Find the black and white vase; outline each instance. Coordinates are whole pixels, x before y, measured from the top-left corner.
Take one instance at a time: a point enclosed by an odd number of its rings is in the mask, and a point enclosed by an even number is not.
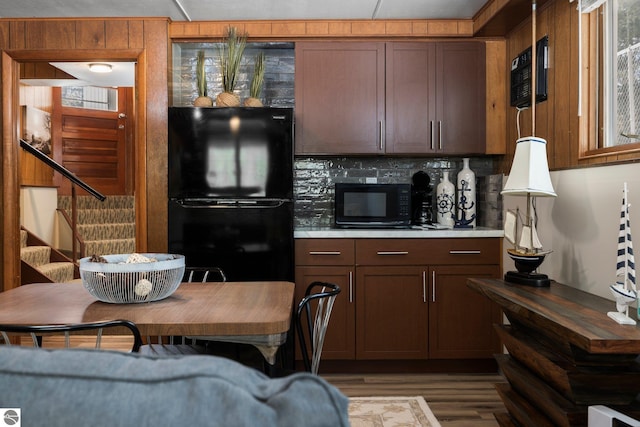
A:
[[[437,186],[436,194],[437,214],[437,220],[438,224],[448,227],[453,227],[455,220],[455,188],[453,183],[449,179],[449,171],[444,171],[440,182]]]
[[[463,169],[457,174],[457,201],[456,205],[457,211],[457,218],[455,223],[455,227],[460,228],[468,228],[475,227],[476,223],[476,186],[475,173],[470,169],[469,162],[469,158],[463,158]]]

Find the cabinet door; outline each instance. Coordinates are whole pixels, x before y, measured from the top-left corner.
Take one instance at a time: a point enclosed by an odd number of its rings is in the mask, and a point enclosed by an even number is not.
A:
[[[342,288],[335,300],[325,338],[321,359],[355,359],[355,312],[353,296],[353,271],[352,267],[338,266],[303,267],[298,265],[295,272],[296,288],[295,297],[296,307],[303,297],[307,286],[314,281],[332,282]],[[296,345],[296,358],[301,360],[299,349]]]
[[[429,268],[429,358],[438,359],[490,358],[500,349],[499,340],[492,324],[500,322],[501,318],[500,310],[495,303],[467,286],[468,277],[489,278],[495,278],[500,276],[500,270],[499,265],[479,265],[473,266],[459,265],[457,266],[434,266]]]
[[[435,74],[436,43],[410,43],[396,42],[387,44],[386,61],[386,153],[429,153],[434,152],[438,149],[435,132],[434,121],[436,117],[436,78]]]
[[[300,42],[296,44],[295,75],[295,112],[296,116],[295,137],[295,154],[359,154],[382,153],[384,144],[382,131],[384,124],[384,57],[385,47],[384,43],[367,42]]]
[[[438,42],[436,59],[437,67],[436,75],[438,92],[436,109],[438,113],[437,124],[438,143],[442,145],[442,152],[446,154],[484,154],[486,145],[486,112],[485,101],[486,97],[485,66],[485,48],[483,42]]]
[[[413,266],[393,267],[357,266],[356,271],[356,358],[360,360],[367,359],[427,359],[428,312],[428,305],[426,301],[425,269]]]

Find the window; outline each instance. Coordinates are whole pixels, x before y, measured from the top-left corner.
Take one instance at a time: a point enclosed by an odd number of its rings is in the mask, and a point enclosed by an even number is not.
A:
[[[582,157],[585,157],[640,150],[640,0],[582,0],[578,6],[581,12],[581,45],[581,123]]]
[[[98,110],[113,111],[117,111],[118,106],[117,97],[117,89],[91,86],[63,86],[61,91],[62,103],[63,106]]]

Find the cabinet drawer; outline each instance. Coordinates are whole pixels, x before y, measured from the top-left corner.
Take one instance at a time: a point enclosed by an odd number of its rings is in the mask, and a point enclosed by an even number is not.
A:
[[[295,244],[295,259],[296,265],[310,265],[314,266],[333,265],[354,265],[355,257],[354,239],[296,239]]]
[[[407,265],[462,264],[500,264],[500,239],[494,238],[468,238],[462,239],[455,238],[451,239],[356,239],[356,265]]]

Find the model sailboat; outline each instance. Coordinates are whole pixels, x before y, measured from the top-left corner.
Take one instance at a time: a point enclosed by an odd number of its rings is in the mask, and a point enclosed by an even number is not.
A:
[[[536,286],[548,286],[548,279],[546,276],[533,273],[541,264],[544,260],[545,256],[552,251],[544,251],[536,230],[534,217],[528,213],[525,219],[521,220],[519,209],[515,211],[507,210],[504,229],[505,237],[515,247],[507,250],[508,255],[512,258],[516,266],[517,272],[508,272],[507,275],[515,282],[527,282]]]
[[[629,209],[627,183],[625,181],[623,189],[623,197],[620,218],[616,267],[616,282],[609,287],[616,301],[616,312],[608,312],[607,314],[618,323],[635,325],[636,321],[628,316],[629,305],[636,301],[637,295],[634,258],[629,215]]]

